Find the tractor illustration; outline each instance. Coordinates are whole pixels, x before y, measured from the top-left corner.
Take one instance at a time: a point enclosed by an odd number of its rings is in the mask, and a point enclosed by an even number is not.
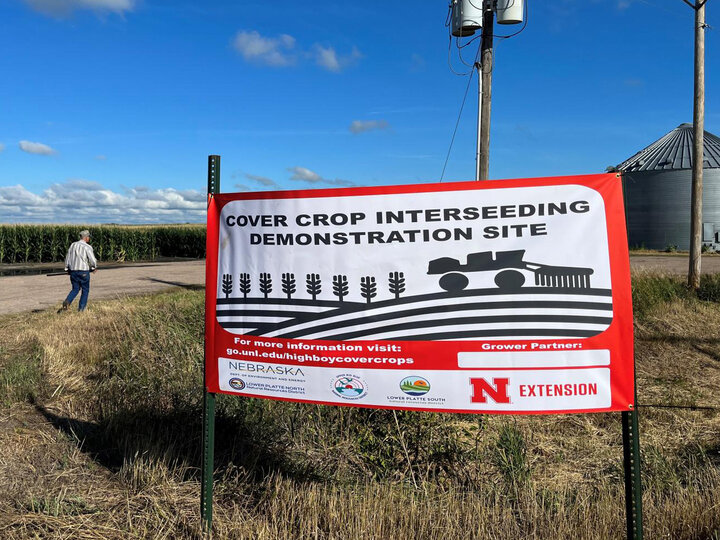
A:
[[[480,252],[468,254],[466,264],[461,264],[458,259],[447,257],[430,260],[427,274],[432,275],[441,275],[439,282],[440,287],[446,291],[453,292],[465,289],[469,285],[469,280],[465,273],[474,272],[496,272],[494,279],[495,285],[502,290],[513,291],[519,289],[524,285],[526,277],[522,271],[528,271],[534,274],[535,285],[554,288],[575,289],[590,287],[590,276],[595,271],[589,268],[554,266],[531,262],[523,260],[525,250],[495,252],[494,258],[492,251]]]

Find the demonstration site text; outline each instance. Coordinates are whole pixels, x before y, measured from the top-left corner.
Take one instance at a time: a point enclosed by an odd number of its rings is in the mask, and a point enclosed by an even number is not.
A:
[[[293,218],[283,214],[230,215],[225,218],[225,224],[229,227],[246,228],[319,227],[355,227],[362,228],[367,225],[410,224],[488,220],[531,219],[559,215],[587,213],[590,209],[589,202],[582,200],[572,201],[485,206],[471,206],[463,208],[439,208],[378,211],[370,217],[363,212],[299,214]],[[302,233],[290,232],[286,233],[250,232],[249,239],[251,245],[318,245],[379,244],[471,240],[479,233],[472,227],[426,228],[412,228],[389,230],[368,230]],[[547,223],[543,221],[484,225],[479,232],[483,239],[512,238],[548,235]]]

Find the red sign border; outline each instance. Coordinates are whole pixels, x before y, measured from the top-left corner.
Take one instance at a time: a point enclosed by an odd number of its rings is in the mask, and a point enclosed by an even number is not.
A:
[[[205,385],[208,392],[283,401],[380,409],[388,409],[477,414],[561,414],[624,411],[633,410],[635,405],[633,321],[629,257],[621,175],[617,173],[473,182],[462,182],[322,189],[208,194],[206,247],[205,348]],[[278,397],[257,396],[224,391],[219,388],[217,357],[215,347],[217,331],[226,332],[217,324],[216,316],[219,216],[225,204],[237,200],[317,198],[388,194],[421,193],[523,187],[554,186],[560,185],[581,185],[595,190],[602,196],[605,206],[613,311],[613,321],[607,329],[597,336],[582,340],[591,349],[595,341],[617,343],[616,357],[611,384],[612,402],[610,408],[596,409],[513,411],[470,409],[466,410],[376,405],[358,403],[341,403]]]

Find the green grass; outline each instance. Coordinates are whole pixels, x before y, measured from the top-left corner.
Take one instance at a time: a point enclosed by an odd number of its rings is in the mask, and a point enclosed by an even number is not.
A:
[[[713,302],[720,302],[720,274],[705,274],[701,276],[700,286],[696,294],[688,288],[685,278],[675,275],[656,275],[650,274],[634,276],[632,282],[632,294],[634,315],[636,319],[642,321],[652,312],[664,305],[673,302],[685,302],[697,300]]]
[[[68,496],[64,493],[56,496],[31,497],[25,508],[30,512],[44,514],[48,516],[57,517],[96,513],[98,510],[90,506],[82,497],[76,496]]]
[[[492,448],[492,457],[497,467],[509,485],[514,486],[523,484],[529,480],[530,476],[530,468],[527,457],[527,448],[525,440],[522,433],[515,424],[504,424],[499,430],[495,444]]]
[[[15,403],[34,399],[38,393],[42,380],[42,371],[40,361],[42,350],[39,344],[35,340],[17,345],[14,350],[0,343],[0,406],[7,407]]]

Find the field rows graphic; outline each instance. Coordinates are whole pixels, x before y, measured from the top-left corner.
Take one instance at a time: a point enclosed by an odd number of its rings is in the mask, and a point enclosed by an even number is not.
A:
[[[238,288],[243,297],[233,296],[232,274],[222,275],[221,289],[225,298],[217,298],[217,318],[222,327],[233,333],[268,337],[334,340],[448,340],[522,338],[558,338],[589,337],[604,331],[612,321],[611,289],[591,288],[592,268],[557,266],[526,261],[522,250],[468,253],[465,264],[458,259],[446,257],[430,260],[426,275],[438,275],[438,287],[444,291],[404,296],[407,283],[405,273],[396,271],[387,274],[387,290],[394,298],[378,301],[380,283],[370,274],[359,279],[359,295],[365,302],[348,300],[350,282],[345,274],[333,274],[329,290],[338,300],[317,299],[322,294],[324,283],[319,273],[306,273],[305,290],[301,292],[302,278],[292,273],[283,273],[281,280],[282,297],[273,293],[272,274],[260,272],[256,290],[263,296],[249,297],[253,291],[250,273],[239,273]],[[492,275],[497,288],[467,288],[470,282],[467,274],[484,273]],[[535,285],[524,286],[528,273]]]
[[[372,303],[322,300],[270,298],[218,298],[217,319],[221,326],[232,333],[269,337],[333,340],[445,340],[523,338],[558,338],[591,337],[605,330],[612,321],[611,290],[586,288],[569,290],[544,286],[523,288],[512,292],[500,289],[475,289],[411,296]]]

